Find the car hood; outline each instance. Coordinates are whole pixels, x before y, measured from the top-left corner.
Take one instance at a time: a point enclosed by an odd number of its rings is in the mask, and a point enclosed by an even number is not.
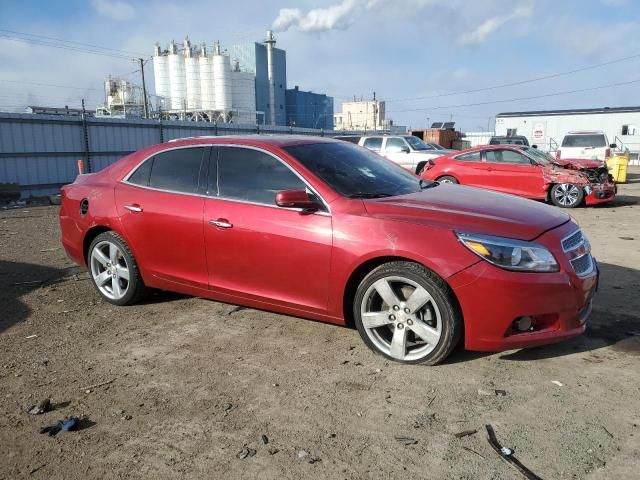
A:
[[[562,167],[571,169],[580,170],[594,168],[598,168],[604,166],[604,162],[600,160],[580,159],[556,159],[553,163],[557,165]]]
[[[568,215],[553,207],[537,202],[499,193],[459,185],[441,184],[418,193],[364,201],[368,215],[417,223],[424,223],[429,225],[438,224],[444,228],[471,233],[477,233],[526,240],[532,240],[547,231],[565,223],[571,219]]]

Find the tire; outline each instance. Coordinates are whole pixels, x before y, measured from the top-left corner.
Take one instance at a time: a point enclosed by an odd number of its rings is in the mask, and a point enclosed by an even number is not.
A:
[[[147,291],[141,276],[134,257],[125,241],[117,233],[109,231],[100,234],[92,242],[89,248],[87,262],[91,279],[95,288],[104,300],[118,306],[132,305],[141,299]]]
[[[371,271],[362,281],[356,291],[353,308],[353,312],[356,326],[365,344],[374,351],[391,360],[402,363],[411,364],[424,363],[430,365],[435,365],[441,362],[449,355],[459,342],[462,332],[462,317],[457,303],[450,289],[442,279],[420,264],[404,261],[397,261],[384,264]]]
[[[584,197],[584,192],[582,187],[573,184],[564,183],[560,184],[555,184],[550,191],[550,199],[553,204],[561,208],[574,208],[582,204]]]
[[[459,182],[455,177],[451,176],[442,176],[440,177],[435,180],[441,183],[459,184]]]

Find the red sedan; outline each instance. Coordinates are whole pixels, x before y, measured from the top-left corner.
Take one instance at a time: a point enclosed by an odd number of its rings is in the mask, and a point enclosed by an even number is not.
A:
[[[255,137],[192,138],[153,146],[127,156],[98,173],[79,176],[73,184],[63,187],[60,220],[63,246],[71,258],[88,269],[96,289],[106,302],[125,306],[140,300],[148,288],[162,289],[339,324],[355,324],[365,343],[376,352],[399,362],[435,364],[445,359],[462,337],[467,349],[493,351],[545,344],[583,333],[597,282],[597,268],[584,234],[569,216],[548,206],[506,195],[424,181],[381,156],[349,143],[314,137]]]
[[[555,205],[564,208],[573,208],[582,204],[591,205],[608,202],[614,199],[616,194],[616,186],[610,179],[607,169],[602,161],[582,160],[558,160],[532,147],[511,145],[489,145],[453,153],[430,161],[421,173],[423,178],[446,183],[456,183],[498,191],[537,200],[550,201]]]

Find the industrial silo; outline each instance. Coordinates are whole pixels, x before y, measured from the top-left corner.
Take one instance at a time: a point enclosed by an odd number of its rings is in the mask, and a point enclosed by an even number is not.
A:
[[[201,92],[200,73],[199,58],[195,56],[189,39],[187,38],[184,43],[184,54],[186,85],[186,106],[187,110],[197,110],[201,108]]]
[[[160,46],[156,44],[154,51],[153,63],[154,69],[155,91],[162,108],[165,109],[170,109],[171,105],[169,99],[171,95],[170,88],[170,82],[168,61],[168,57],[161,50]]]
[[[183,110],[186,106],[186,81],[184,56],[178,53],[176,45],[174,41],[171,41],[168,56],[168,60],[170,83],[171,110]]]
[[[229,56],[221,53],[220,45],[216,43],[213,59],[213,75],[215,87],[215,102],[216,110],[218,110],[226,112],[232,109],[231,69]]]
[[[239,62],[235,60],[233,69],[231,73],[232,97],[232,105],[236,116],[235,123],[256,123],[255,76],[253,72],[244,72],[240,70]]]
[[[215,110],[215,86],[213,78],[213,61],[211,56],[207,55],[206,45],[204,43],[201,48],[198,60],[199,60],[200,90],[201,102],[202,109],[207,110]]]

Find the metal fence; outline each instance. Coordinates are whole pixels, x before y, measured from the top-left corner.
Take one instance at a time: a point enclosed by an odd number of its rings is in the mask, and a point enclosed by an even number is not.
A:
[[[19,183],[22,197],[41,196],[56,193],[62,185],[72,182],[77,174],[77,161],[82,158],[87,172],[96,172],[113,163],[123,156],[150,145],[184,137],[210,135],[271,134],[316,135],[320,136],[355,135],[365,132],[346,132],[275,126],[230,124],[216,124],[204,122],[146,120],[142,119],[122,119],[24,114],[0,113],[0,183]]]

